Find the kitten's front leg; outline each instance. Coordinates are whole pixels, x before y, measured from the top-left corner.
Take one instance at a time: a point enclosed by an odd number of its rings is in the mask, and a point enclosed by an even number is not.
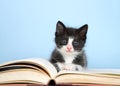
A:
[[[59,73],[60,70],[63,70],[64,64],[64,63],[57,62],[57,63],[54,64],[54,65]]]
[[[63,68],[63,70],[67,70],[76,71],[81,71],[83,69],[81,65],[71,64],[65,64]]]

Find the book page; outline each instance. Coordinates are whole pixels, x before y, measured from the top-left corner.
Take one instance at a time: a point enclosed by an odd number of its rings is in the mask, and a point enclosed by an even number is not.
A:
[[[41,67],[45,70],[47,71],[51,78],[53,78],[53,77],[57,72],[57,71],[53,65],[47,60],[39,58],[28,58],[30,59],[25,59],[12,61],[5,63],[0,65],[0,67],[4,67],[5,65],[9,65],[15,63],[22,63],[20,64],[25,63],[29,63],[37,65],[40,67]]]
[[[49,82],[50,78],[50,77],[44,74],[37,70],[31,69],[26,69],[28,68],[24,69],[17,69],[5,71],[0,73],[0,84],[15,83],[30,83],[41,84],[45,85]]]
[[[63,74],[67,73],[65,74],[70,73],[75,73],[80,74],[78,73],[83,74],[81,73],[86,74],[95,74],[99,75],[97,74],[104,75],[110,75],[108,74],[113,75],[118,75],[119,77],[120,73],[120,69],[86,69],[79,71],[75,71],[63,70],[58,73],[57,73],[56,77],[57,76],[61,74]]]
[[[81,74],[92,75],[99,75],[111,77],[109,76],[113,77],[117,77],[116,76],[120,78],[120,69],[84,69],[86,70],[78,71],[72,71],[66,70],[60,71],[60,72],[56,74],[55,78],[56,78],[61,75],[69,74],[73,75],[71,74],[75,75],[73,74],[79,74],[77,75]]]
[[[114,75],[119,74],[120,74],[120,69],[85,69],[87,70],[83,70],[83,72],[93,73],[102,74],[114,74],[112,75],[116,74]]]
[[[58,82],[58,84],[62,83],[66,84],[71,83],[77,84],[84,83],[99,84],[109,84],[116,85],[120,85],[120,72],[119,72],[120,70],[113,70],[109,71],[111,70],[107,71],[109,70],[103,70],[105,71],[101,70],[102,71],[94,70],[84,70],[82,71],[61,71],[57,74],[55,78],[57,84]],[[118,72],[115,72],[116,71]]]

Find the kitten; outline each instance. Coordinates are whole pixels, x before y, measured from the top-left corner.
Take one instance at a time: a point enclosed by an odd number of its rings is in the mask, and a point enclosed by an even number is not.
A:
[[[51,63],[56,67],[57,71],[64,70],[79,70],[77,71],[84,69],[82,68],[86,68],[87,64],[86,55],[83,49],[84,46],[86,41],[86,35],[88,27],[88,25],[87,24],[77,29],[75,28],[66,27],[61,21],[58,21],[56,25],[55,39],[56,47],[52,53],[50,60]]]

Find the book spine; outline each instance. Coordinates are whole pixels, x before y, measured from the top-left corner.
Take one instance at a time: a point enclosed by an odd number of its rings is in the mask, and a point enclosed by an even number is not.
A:
[[[47,86],[56,86],[56,84],[55,80],[51,79],[48,84]]]

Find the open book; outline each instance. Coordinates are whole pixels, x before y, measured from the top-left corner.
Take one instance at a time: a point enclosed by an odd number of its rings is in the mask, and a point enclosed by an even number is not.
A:
[[[18,60],[5,63],[0,65],[0,84],[7,84],[12,83],[10,84],[26,83],[39,84],[43,85],[54,84],[60,85],[63,84],[65,85],[70,84],[74,85],[85,84],[95,84],[112,85],[120,86],[120,70],[103,70],[105,71],[98,70],[94,70],[74,71],[63,71],[57,72],[57,71],[53,65],[48,61],[43,59],[25,59],[23,60]]]

